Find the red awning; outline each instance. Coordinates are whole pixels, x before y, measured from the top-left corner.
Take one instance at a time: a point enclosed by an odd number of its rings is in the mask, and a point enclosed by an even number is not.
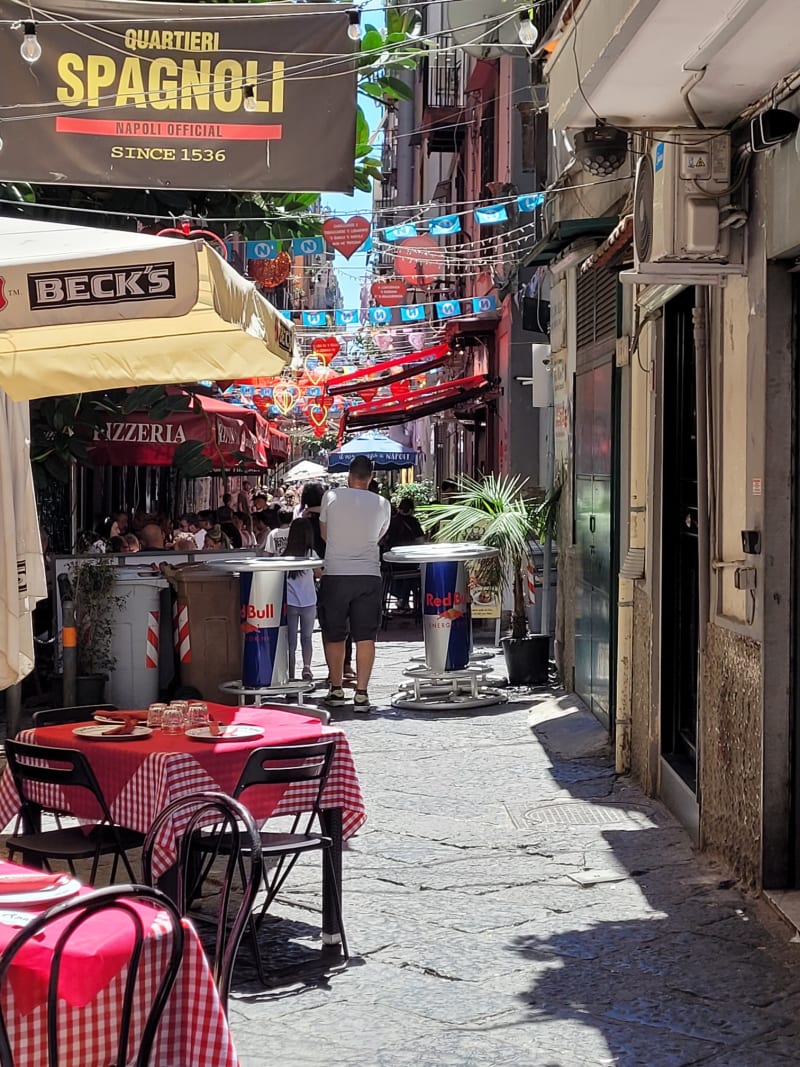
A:
[[[486,397],[496,388],[495,382],[481,374],[442,383],[425,389],[418,390],[399,400],[383,400],[361,406],[346,414],[346,430],[363,429],[394,425],[465,405],[469,402]]]
[[[235,467],[241,464],[240,454],[248,458],[244,462],[255,467],[268,467],[270,455],[270,428],[268,423],[257,411],[197,394],[200,410],[193,407],[186,411],[174,413],[156,422],[145,412],[132,413],[118,420],[110,420],[89,446],[89,461],[92,465],[135,466],[171,466],[177,448],[186,441],[201,441],[204,445],[203,452],[218,468]]]
[[[427,372],[440,366],[450,358],[451,354],[449,346],[444,344],[428,350],[385,363],[364,368],[349,375],[340,376],[325,385],[327,395],[355,394],[365,391],[378,389]],[[379,372],[367,378],[362,376],[367,372]],[[354,382],[354,376],[359,376]]]
[[[289,435],[268,424],[268,447],[269,457],[271,464],[278,464],[288,459],[290,452],[290,440]]]
[[[429,349],[404,355],[395,359],[365,366],[346,374],[337,375],[326,390],[332,395],[344,393],[350,391],[344,387],[356,383],[371,387],[378,387],[381,383],[380,378],[389,372],[401,369],[408,369],[420,363],[425,363],[435,359],[445,360],[450,350],[449,344],[440,344]]]

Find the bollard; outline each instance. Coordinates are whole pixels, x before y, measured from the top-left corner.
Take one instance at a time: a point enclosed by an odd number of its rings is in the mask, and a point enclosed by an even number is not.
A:
[[[77,635],[73,589],[69,577],[65,574],[60,574],[58,578],[58,584],[62,607],[62,641],[63,707],[72,707],[77,706]]]

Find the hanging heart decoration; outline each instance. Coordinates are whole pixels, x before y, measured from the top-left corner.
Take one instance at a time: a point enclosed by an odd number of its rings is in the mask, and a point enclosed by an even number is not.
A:
[[[379,351],[384,352],[389,351],[392,347],[392,337],[391,333],[384,331],[375,334],[374,339]]]
[[[296,405],[298,401],[298,394],[295,387],[285,384],[279,384],[273,388],[273,402],[278,408],[282,414],[287,415]]]
[[[322,360],[323,363],[328,363],[340,352],[341,348],[339,341],[334,337],[321,337],[313,339],[311,348],[312,353]]]
[[[425,334],[421,331],[410,331],[407,336],[409,344],[414,351],[421,351],[425,344]]]
[[[407,380],[400,380],[402,381],[395,382],[390,385],[390,393],[393,398],[398,399],[405,397],[409,391],[409,385]]]
[[[361,247],[369,236],[371,231],[371,224],[367,219],[361,216],[354,216],[347,220],[336,218],[326,219],[322,226],[322,234],[329,246],[338,251],[348,259]]]
[[[318,402],[320,406],[324,407],[326,411],[329,411],[334,405],[337,401],[337,398],[331,396],[326,393],[321,396]]]
[[[380,281],[373,283],[370,290],[373,297],[380,306],[394,307],[403,304],[406,300],[408,288],[406,282],[399,280],[390,280],[386,281]]]
[[[324,437],[327,431],[327,426],[323,425],[317,426],[312,426],[312,431],[317,439]]]
[[[378,393],[378,388],[372,388],[368,389],[364,389],[360,390],[359,395],[367,402],[374,400]]]
[[[327,422],[328,416],[328,410],[320,405],[309,406],[307,414],[310,422],[313,428],[324,427]]]
[[[324,363],[314,354],[306,357],[303,364],[304,370],[309,382],[314,386],[320,385],[328,377],[328,370]]]

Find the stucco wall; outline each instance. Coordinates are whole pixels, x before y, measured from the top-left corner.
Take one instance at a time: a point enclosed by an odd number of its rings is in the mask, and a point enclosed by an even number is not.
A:
[[[652,604],[644,583],[639,582],[634,585],[633,608],[631,711],[632,726],[631,769],[634,776],[646,790],[652,792],[655,788],[657,768],[651,767],[651,721],[653,713],[651,697],[651,679],[650,675],[652,634]]]
[[[700,774],[701,804],[701,840],[703,847],[720,855],[747,884],[758,885],[760,878],[761,833],[760,827],[761,735],[761,648],[759,643],[725,628],[711,624],[708,628],[707,649],[703,686],[703,704],[700,720],[701,765]]]

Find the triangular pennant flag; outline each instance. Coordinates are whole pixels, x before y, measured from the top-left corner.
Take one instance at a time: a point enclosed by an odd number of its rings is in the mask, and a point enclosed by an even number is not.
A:
[[[388,228],[383,231],[384,239],[389,242],[394,242],[403,239],[418,236],[417,227],[412,223],[405,223]]]
[[[460,301],[456,300],[437,301],[435,304],[436,313],[439,318],[447,318],[461,314],[461,308]]]
[[[457,233],[461,231],[461,223],[459,215],[455,214],[452,214],[430,219],[428,225],[428,231],[431,236],[444,236]]]
[[[503,203],[482,208],[475,209],[474,214],[475,221],[481,225],[493,225],[507,221],[508,217],[506,206]]]
[[[250,241],[246,242],[246,258],[249,260],[257,260],[262,259],[271,260],[277,258],[279,247],[277,241],[269,240],[262,240],[258,241]]]
[[[533,212],[544,203],[544,193],[539,192],[519,195],[516,202],[520,213],[524,213]]]
[[[317,255],[324,253],[324,244],[322,236],[314,237],[297,238],[292,240],[292,252],[293,256]]]

